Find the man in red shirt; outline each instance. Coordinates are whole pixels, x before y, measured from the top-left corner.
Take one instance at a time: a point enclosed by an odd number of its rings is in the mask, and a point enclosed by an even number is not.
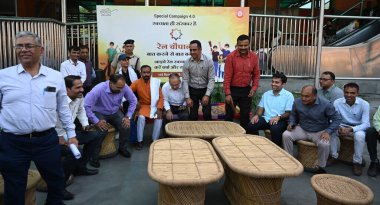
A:
[[[224,88],[225,96],[226,112],[225,121],[232,121],[235,110],[235,106],[238,105],[240,109],[240,125],[246,130],[249,122],[249,114],[251,110],[251,105],[252,97],[255,93],[258,88],[259,84],[260,72],[257,55],[254,52],[250,51],[250,43],[248,35],[240,35],[237,39],[237,50],[233,51],[227,58],[225,64]]]

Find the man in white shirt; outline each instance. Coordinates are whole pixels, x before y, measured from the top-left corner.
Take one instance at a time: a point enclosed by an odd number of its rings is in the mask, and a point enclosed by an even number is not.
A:
[[[82,83],[84,83],[86,80],[87,76],[86,71],[86,67],[84,63],[78,60],[80,51],[80,48],[76,46],[72,46],[68,48],[69,52],[69,59],[61,63],[60,72],[62,73],[63,77],[65,77],[69,75],[73,75],[80,76],[81,78]]]
[[[73,75],[69,75],[64,78],[66,87],[67,95],[67,101],[69,105],[69,108],[72,114],[72,123],[77,118],[82,126],[76,128],[77,137],[79,144],[83,144],[83,150],[82,157],[77,160],[74,157],[70,152],[66,151],[63,153],[69,153],[65,158],[63,164],[65,175],[65,180],[66,182],[71,174],[80,175],[93,175],[98,174],[98,169],[88,169],[86,165],[90,158],[97,158],[99,154],[99,150],[96,150],[97,146],[101,143],[106,134],[106,132],[95,130],[90,131],[90,128],[84,107],[83,96],[83,84],[80,77]],[[66,131],[62,127],[61,123],[58,119],[55,128],[59,137],[59,141],[61,145],[66,145]],[[73,199],[73,194],[65,190],[64,199]],[[66,146],[63,147],[67,148]]]
[[[164,84],[162,88],[162,92],[164,97],[164,108],[166,112],[165,116],[166,122],[169,122],[175,120],[187,120],[189,116],[188,110],[186,107],[186,103],[185,94],[184,90],[183,83],[180,78],[180,77],[177,73],[173,73],[169,75],[169,81]]]
[[[342,122],[337,131],[333,133],[330,142],[330,151],[331,157],[328,161],[328,165],[331,165],[337,162],[338,154],[338,143],[339,139],[338,136],[346,136],[354,138],[354,148],[355,152],[353,156],[353,172],[356,176],[360,176],[362,173],[362,165],[363,161],[362,157],[365,144],[365,132],[370,126],[369,114],[370,110],[369,103],[361,98],[358,97],[359,91],[359,86],[355,83],[347,83],[344,87],[344,97],[338,99],[334,101],[334,106],[336,110],[342,117]]]

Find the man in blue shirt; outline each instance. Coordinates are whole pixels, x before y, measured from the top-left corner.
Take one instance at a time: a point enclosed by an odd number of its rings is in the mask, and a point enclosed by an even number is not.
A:
[[[256,113],[252,118],[248,126],[248,133],[251,134],[258,135],[260,130],[270,129],[272,138],[272,141],[281,147],[282,143],[282,134],[286,129],[289,116],[294,100],[293,94],[283,88],[287,81],[287,77],[282,73],[275,73],[272,78],[272,90],[265,92],[262,97],[259,103]]]
[[[330,143],[330,135],[335,132],[341,122],[341,117],[330,102],[322,98],[317,96],[317,91],[315,87],[310,85],[302,87],[301,96],[302,97],[295,100],[293,106],[289,119],[289,124],[286,131],[283,134],[283,140],[284,148],[288,153],[293,155],[293,142],[299,140],[308,140],[314,142],[318,148],[318,155],[319,167],[316,166],[315,173],[326,173],[325,168],[327,159],[329,155]]]
[[[68,138],[68,145],[73,144],[78,147],[78,142],[76,138],[75,130],[68,104],[65,84],[61,73],[45,66],[40,63],[40,58],[44,51],[40,37],[33,33],[28,31],[22,31],[16,34],[16,40],[14,48],[20,64],[0,70],[0,171],[4,179],[4,199],[5,205],[25,205],[25,194],[27,182],[28,170],[33,160],[43,179],[46,181],[48,189],[46,204],[51,204],[58,205],[62,204],[64,185],[64,175],[61,160],[61,150],[58,141],[57,133],[54,128],[58,119],[62,122],[62,127],[66,131]]]
[[[338,146],[339,136],[346,136],[354,138],[354,148],[355,152],[353,158],[353,173],[359,177],[362,173],[362,159],[363,151],[365,144],[365,131],[370,127],[369,116],[370,108],[368,102],[358,97],[359,91],[359,86],[355,83],[349,83],[344,86],[344,97],[338,99],[334,101],[334,106],[337,111],[342,117],[342,123],[337,131],[333,133],[331,140],[331,157],[328,162],[328,165],[332,164],[337,162],[338,154]]]
[[[318,94],[318,96],[324,98],[332,103],[337,99],[343,97],[343,93],[342,89],[336,86],[335,83],[335,75],[333,72],[329,71],[326,71],[322,73],[319,79],[320,85],[321,87],[317,90]]]

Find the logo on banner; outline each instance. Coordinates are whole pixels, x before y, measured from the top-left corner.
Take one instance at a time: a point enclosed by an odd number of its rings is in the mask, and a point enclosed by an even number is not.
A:
[[[101,9],[100,12],[101,16],[111,16],[112,12],[117,11],[117,9],[113,10],[112,10],[108,8],[104,9]]]
[[[174,28],[176,29],[172,29],[171,34],[170,32],[171,38],[176,40],[181,39],[182,33],[180,29]]]

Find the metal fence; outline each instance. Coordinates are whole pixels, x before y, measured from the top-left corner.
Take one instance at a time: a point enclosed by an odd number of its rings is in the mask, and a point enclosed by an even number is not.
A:
[[[314,77],[315,73],[317,49],[318,37],[318,18],[287,16],[255,15],[251,14],[250,20],[251,24],[250,27],[252,51],[253,50],[257,52],[262,75],[271,75],[277,71],[285,73],[287,76],[300,77]]]
[[[0,17],[0,29],[1,33],[0,40],[0,68],[8,67],[17,64],[17,58],[13,47],[15,43],[15,36],[17,32],[26,30],[31,31],[37,34],[41,37],[41,41],[45,48],[45,51],[42,57],[42,64],[51,67],[55,69],[59,69],[60,64],[66,59],[66,42],[65,25],[60,22],[53,20],[49,19],[25,18],[10,18]]]

